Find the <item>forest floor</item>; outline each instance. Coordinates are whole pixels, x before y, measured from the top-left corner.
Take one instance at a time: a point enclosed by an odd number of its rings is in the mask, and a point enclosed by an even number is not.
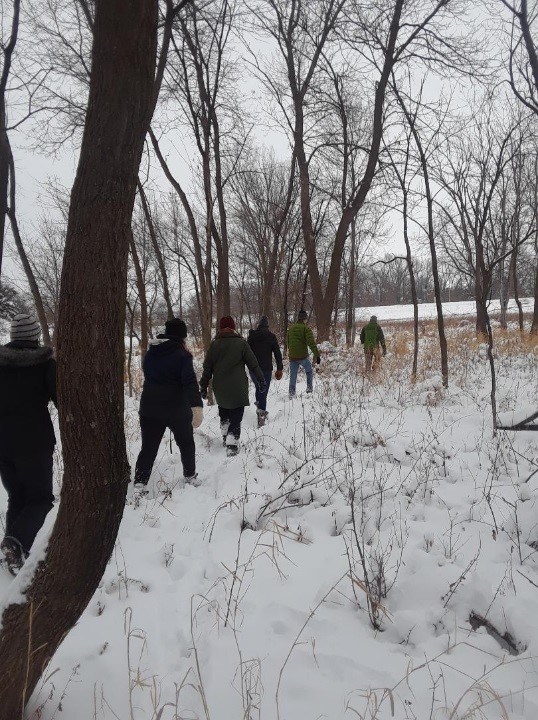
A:
[[[27,718],[45,720],[179,720],[343,720],[348,718],[441,720],[471,718],[530,720],[538,716],[538,554],[529,543],[538,540],[538,433],[492,431],[486,351],[466,325],[449,327],[450,388],[445,391],[439,378],[434,323],[422,325],[419,378],[410,384],[410,332],[402,323],[385,327],[389,354],[376,378],[364,377],[360,350],[347,352],[326,346],[312,397],[306,395],[303,375],[296,400],[287,399],[287,377],[271,386],[268,425],[257,430],[254,407],[247,409],[240,456],[227,459],[221,442],[216,407],[208,408],[196,436],[201,487],[184,487],[178,451],[164,441],[152,476],[150,497],[135,507],[131,488],[115,551],[93,600],[52,661],[30,703]],[[532,412],[538,402],[538,348],[513,330],[497,333],[498,404],[504,419]],[[126,428],[130,458],[133,464],[140,446],[136,399],[127,399]],[[36,545],[44,543],[55,513],[51,513]],[[0,577],[1,592],[10,580]]]

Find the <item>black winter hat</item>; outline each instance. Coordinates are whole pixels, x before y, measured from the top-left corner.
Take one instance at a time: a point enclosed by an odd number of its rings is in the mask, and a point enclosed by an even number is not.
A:
[[[269,322],[267,316],[263,315],[260,319],[257,325],[257,329],[261,329],[270,327],[269,326]]]
[[[184,321],[178,318],[173,318],[166,321],[165,326],[165,332],[163,337],[176,340],[184,340],[187,336],[187,329],[186,325]]]
[[[298,314],[298,321],[306,321],[308,317],[308,314],[306,310],[302,309],[301,309]]]

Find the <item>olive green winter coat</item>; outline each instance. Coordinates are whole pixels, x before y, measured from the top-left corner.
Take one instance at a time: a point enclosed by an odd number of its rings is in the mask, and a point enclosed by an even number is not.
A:
[[[290,360],[301,360],[308,357],[308,347],[316,358],[320,355],[318,348],[315,341],[312,329],[302,321],[298,321],[297,323],[293,324],[288,328],[287,337],[287,343],[289,356]]]
[[[233,331],[225,330],[219,332],[209,347],[203,365],[203,372],[200,384],[201,391],[206,393],[210,379],[213,378],[213,389],[217,403],[221,408],[230,409],[249,406],[249,387],[245,367],[252,371],[261,382],[265,382],[264,375],[254,354],[245,339]]]

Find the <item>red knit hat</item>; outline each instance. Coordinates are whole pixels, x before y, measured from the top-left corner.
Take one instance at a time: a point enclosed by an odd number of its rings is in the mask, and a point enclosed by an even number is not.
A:
[[[235,330],[235,323],[232,317],[230,316],[225,316],[220,319],[219,325],[219,329],[221,330],[228,329]]]

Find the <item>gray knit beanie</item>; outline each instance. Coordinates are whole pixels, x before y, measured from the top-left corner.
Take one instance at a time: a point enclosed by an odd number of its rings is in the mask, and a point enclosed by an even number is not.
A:
[[[41,334],[41,329],[38,321],[34,315],[30,313],[24,313],[13,316],[11,323],[11,341],[16,341],[20,340],[27,341],[39,342]]]

